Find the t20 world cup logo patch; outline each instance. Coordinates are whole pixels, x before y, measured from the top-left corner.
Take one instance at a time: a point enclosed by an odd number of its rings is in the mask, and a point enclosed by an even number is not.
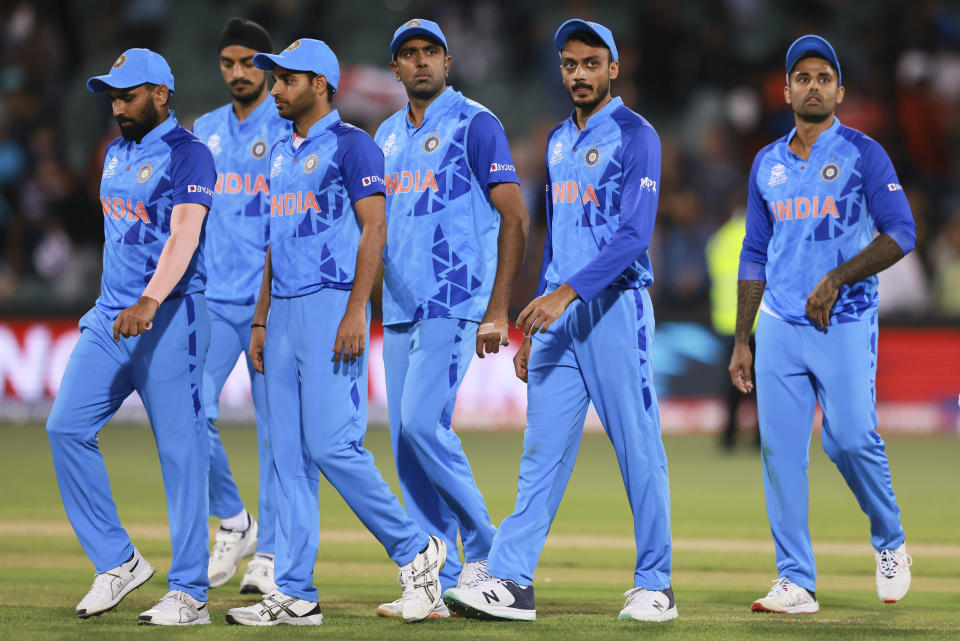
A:
[[[584,158],[585,164],[590,167],[596,166],[599,161],[600,157],[600,150],[596,147],[592,147],[586,151]]]
[[[318,168],[319,160],[317,154],[312,154],[305,159],[303,167],[303,171],[308,174],[312,173]]]
[[[153,171],[153,168],[151,164],[147,163],[142,166],[138,171],[136,176],[139,183],[144,183],[148,181],[152,175]]]
[[[265,141],[261,140],[254,143],[251,149],[251,153],[253,157],[258,159],[263,158],[266,153],[267,149],[267,145]]]
[[[435,135],[430,135],[425,141],[423,147],[424,151],[428,153],[433,153],[440,145],[441,140],[439,136]]]
[[[839,173],[839,168],[837,164],[833,163],[827,163],[821,170],[820,175],[823,180],[830,182],[834,180],[838,177]]]

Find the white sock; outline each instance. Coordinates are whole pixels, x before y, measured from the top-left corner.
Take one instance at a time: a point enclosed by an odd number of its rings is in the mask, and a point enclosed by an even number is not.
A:
[[[233,530],[246,531],[249,527],[251,522],[248,512],[244,509],[237,514],[231,517],[221,520],[220,526],[225,529]]]

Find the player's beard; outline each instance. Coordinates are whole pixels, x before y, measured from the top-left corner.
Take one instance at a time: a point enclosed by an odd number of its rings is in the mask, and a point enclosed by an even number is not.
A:
[[[817,95],[821,103],[808,106],[805,102],[812,96],[808,95],[803,97],[799,104],[794,106],[794,112],[797,118],[803,122],[811,124],[818,124],[824,122],[833,114],[836,105],[835,101],[828,101],[821,95]]]
[[[609,82],[605,85],[598,85],[593,97],[578,100],[574,93],[578,87],[589,86],[584,83],[578,83],[571,87],[569,91],[572,100],[575,106],[580,109],[585,113],[589,114],[593,112],[597,106],[608,96],[610,87]]]
[[[444,81],[440,81],[423,83],[418,86],[415,85],[409,92],[410,97],[418,100],[425,101],[429,100],[439,93],[443,89],[445,85]]]
[[[234,100],[244,106],[254,103],[263,93],[266,83],[265,76],[263,80],[259,85],[245,84],[241,84],[236,87],[227,85]]]
[[[123,138],[130,141],[140,142],[144,136],[157,126],[160,121],[160,114],[155,105],[152,101],[147,101],[141,113],[138,118],[124,117],[117,117],[117,121],[120,127]]]

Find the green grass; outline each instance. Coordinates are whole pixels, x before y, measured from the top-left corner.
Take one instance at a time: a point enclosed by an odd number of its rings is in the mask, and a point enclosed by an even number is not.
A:
[[[163,630],[135,626],[136,614],[154,604],[166,591],[164,571],[170,560],[160,473],[151,434],[146,427],[110,426],[100,436],[121,517],[141,550],[159,570],[153,580],[127,597],[115,611],[80,623],[72,609],[88,588],[94,572],[66,524],[42,427],[1,427],[0,480],[5,491],[0,507],[0,639],[188,638],[278,638],[313,636],[329,639],[614,639],[618,638],[679,639],[960,639],[960,441],[955,438],[888,438],[888,453],[914,563],[914,584],[908,599],[894,606],[880,604],[875,595],[867,520],[815,439],[811,455],[811,530],[818,556],[820,614],[796,618],[751,615],[748,604],[765,591],[776,574],[764,510],[758,456],[746,446],[733,456],[719,454],[711,437],[668,437],[665,442],[670,462],[674,552],[674,585],[681,618],[662,625],[633,625],[616,622],[623,591],[632,585],[632,526],[613,450],[603,435],[588,435],[536,575],[538,621],[531,624],[502,624],[457,620],[431,621],[414,627],[372,616],[375,605],[398,596],[394,565],[332,489],[323,482],[320,494],[322,538],[315,574],[326,621],[320,629],[254,629],[227,627],[222,618],[227,608],[252,602],[238,593],[239,576],[209,594],[213,625],[201,629]],[[462,437],[495,524],[513,508],[521,443],[518,433],[465,433]],[[250,428],[226,428],[223,437],[246,505],[256,506],[255,437]],[[387,432],[371,429],[367,443],[391,486],[397,488]]]

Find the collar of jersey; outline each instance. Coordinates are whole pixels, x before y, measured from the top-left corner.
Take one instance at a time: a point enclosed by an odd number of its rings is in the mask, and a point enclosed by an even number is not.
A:
[[[275,104],[269,95],[249,114],[246,119],[242,121],[238,120],[234,111],[232,104],[228,110],[229,116],[228,116],[232,130],[238,126],[241,127],[252,124],[257,123],[268,115],[271,110],[276,112]]]
[[[815,147],[823,143],[828,142],[829,138],[834,136],[841,125],[838,117],[834,116],[834,122],[829,128],[821,132],[813,146]],[[795,126],[790,132],[785,139],[785,143],[789,150],[789,145],[796,133],[797,130]]]
[[[304,138],[304,143],[315,138],[328,129],[340,122],[338,110],[333,109],[313,125],[309,130]],[[295,133],[294,124],[291,123],[292,132],[289,140],[292,146],[293,134]],[[299,149],[304,148],[302,143]]]
[[[148,146],[159,140],[174,128],[178,124],[173,111],[171,109],[168,118],[153,129],[144,136],[139,144],[142,147]],[[133,145],[138,144],[133,141],[129,141]]]
[[[614,97],[608,103],[589,118],[585,127],[581,132],[586,132],[594,127],[602,121],[608,118],[613,111],[624,105],[621,97]],[[569,119],[569,123],[571,124],[575,131],[581,131],[578,126],[576,120],[576,110],[574,110]]]
[[[411,122],[409,115],[409,103],[405,113],[404,119],[409,129],[417,130],[423,127],[424,124],[434,116],[445,111],[461,94],[448,85],[427,107],[424,114],[424,118],[419,128]]]

